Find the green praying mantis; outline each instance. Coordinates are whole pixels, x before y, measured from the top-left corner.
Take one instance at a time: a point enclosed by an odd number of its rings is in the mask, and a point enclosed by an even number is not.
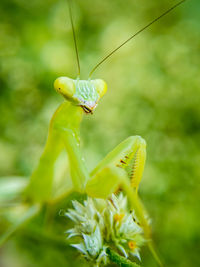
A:
[[[151,229],[145,215],[144,209],[138,196],[138,189],[143,173],[146,157],[146,142],[141,136],[132,136],[126,139],[115,148],[89,173],[80,148],[80,125],[85,113],[93,113],[97,105],[108,89],[105,81],[101,79],[91,79],[92,74],[104,61],[137,35],[181,4],[186,0],[182,0],[129,38],[109,54],[94,67],[86,81],[79,78],[80,74],[80,68],[78,52],[70,3],[69,6],[69,11],[74,40],[78,67],[78,78],[74,79],[63,77],[57,78],[54,84],[54,89],[66,99],[58,108],[51,119],[48,136],[44,151],[36,168],[32,175],[28,184],[21,194],[25,202],[28,206],[25,212],[18,222],[9,229],[0,239],[0,245],[22,224],[39,212],[44,203],[48,203],[54,201],[53,196],[53,190],[54,172],[56,161],[63,150],[67,150],[70,168],[70,177],[71,181],[70,185],[65,192],[65,196],[74,191],[86,194],[92,197],[108,199],[111,194],[117,192],[120,188],[127,196],[129,201],[130,209],[134,209],[137,216],[143,228],[146,239],[149,240],[149,247],[158,263],[162,265],[154,250],[151,240]]]

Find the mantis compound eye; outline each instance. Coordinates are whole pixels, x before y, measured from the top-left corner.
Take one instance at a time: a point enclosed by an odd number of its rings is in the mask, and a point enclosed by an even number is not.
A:
[[[66,99],[71,100],[73,98],[73,94],[74,96],[76,90],[75,87],[73,80],[69,78],[65,77],[60,77],[56,79],[54,83],[54,87],[56,91],[65,97]]]
[[[97,93],[98,93],[100,98],[104,96],[107,91],[107,85],[105,81],[101,79],[96,79],[92,81],[95,86]]]

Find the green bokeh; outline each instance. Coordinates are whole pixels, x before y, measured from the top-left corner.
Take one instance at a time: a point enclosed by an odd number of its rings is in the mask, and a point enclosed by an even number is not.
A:
[[[116,145],[130,135],[140,135],[147,140],[147,161],[144,175],[140,189],[140,194],[152,218],[155,243],[166,265],[179,267],[200,266],[199,252],[200,244],[200,218],[199,214],[200,192],[199,180],[200,176],[200,22],[200,2],[196,0],[189,0],[116,53],[94,73],[94,77],[104,79],[108,85],[108,91],[93,115],[86,116],[82,126],[82,147],[90,169]],[[75,79],[77,68],[66,1],[44,0],[1,0],[0,5],[0,176],[29,176],[36,165],[45,143],[49,121],[56,108],[63,100],[53,89],[53,81],[59,76],[65,75]],[[176,2],[171,0],[160,1],[156,0],[77,0],[73,7],[74,16],[82,69],[82,78],[87,78],[90,71],[99,60],[132,34]],[[74,249],[34,232],[32,238],[30,232],[18,238],[18,242],[8,242],[1,252],[0,266],[6,267],[29,266],[72,266],[68,260],[78,256],[74,253]],[[142,250],[143,266],[156,266],[148,250]],[[54,230],[61,235],[66,229],[64,222],[61,228]],[[78,260],[73,266],[81,266]],[[31,239],[38,235],[38,239]]]

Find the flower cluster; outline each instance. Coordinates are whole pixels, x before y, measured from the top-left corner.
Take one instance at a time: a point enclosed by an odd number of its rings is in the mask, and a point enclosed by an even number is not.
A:
[[[143,231],[137,218],[135,215],[134,211],[129,212],[128,207],[127,198],[122,193],[117,196],[113,194],[110,199],[106,200],[100,199],[94,199],[89,197],[82,205],[77,201],[72,202],[74,209],[70,209],[64,214],[74,222],[74,227],[66,232],[68,234],[68,238],[77,237],[80,239],[80,243],[71,245],[80,251],[87,259],[95,262],[97,267],[101,263],[105,264],[105,265],[109,263],[109,258],[105,250],[110,247],[127,258],[131,256],[135,256],[140,259],[139,249],[145,242]]]

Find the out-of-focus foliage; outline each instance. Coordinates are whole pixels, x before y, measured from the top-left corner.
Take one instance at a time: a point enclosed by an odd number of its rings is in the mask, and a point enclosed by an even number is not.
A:
[[[123,48],[105,63],[95,72],[94,77],[103,78],[108,84],[108,92],[99,105],[93,116],[86,116],[82,126],[82,146],[90,170],[105,154],[126,137],[138,134],[147,140],[147,162],[140,192],[142,198],[153,219],[154,240],[167,266],[200,266],[199,253],[200,234],[199,225],[199,217],[200,190],[199,185],[200,169],[199,165],[200,159],[200,43],[200,22],[199,18],[200,4],[199,0],[191,0],[186,2]],[[0,176],[29,176],[36,165],[45,142],[50,119],[57,106],[63,99],[54,92],[52,84],[55,78],[64,75],[76,78],[76,63],[66,1],[44,0],[1,0],[0,7]],[[176,2],[171,0],[160,1],[156,0],[77,0],[73,6],[82,70],[82,78],[87,78],[90,70],[100,59],[133,33]],[[1,251],[0,265],[4,267],[13,266],[73,266],[81,266],[78,261],[73,260],[77,255],[74,250],[66,245],[63,232],[66,228],[64,219],[56,216],[54,230],[61,238],[57,240],[33,228],[33,233],[25,231],[17,234],[16,242],[9,241]],[[155,262],[148,251],[144,249],[142,256],[144,266],[155,266]],[[53,213],[57,215],[60,207],[56,207]],[[44,229],[50,224],[46,221]],[[48,220],[52,219],[50,214]]]

